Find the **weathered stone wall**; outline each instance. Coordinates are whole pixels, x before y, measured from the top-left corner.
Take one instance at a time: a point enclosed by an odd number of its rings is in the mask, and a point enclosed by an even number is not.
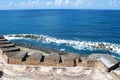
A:
[[[108,72],[108,68],[101,62],[100,61],[98,62],[96,67],[104,72]]]
[[[25,64],[30,65],[39,65],[40,64],[40,60],[36,59],[37,60],[33,59],[35,60],[31,59],[27,59],[25,63]]]
[[[9,59],[8,63],[11,64],[22,64],[22,59],[18,58],[14,59],[16,58],[9,58]]]

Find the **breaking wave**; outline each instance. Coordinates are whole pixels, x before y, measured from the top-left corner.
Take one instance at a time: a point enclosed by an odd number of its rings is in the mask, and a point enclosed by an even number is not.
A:
[[[120,53],[120,45],[116,44],[109,43],[103,42],[95,42],[85,41],[81,41],[69,40],[59,39],[52,37],[42,35],[28,34],[14,34],[10,35],[5,35],[4,37],[9,40],[18,39],[29,39],[41,41],[45,43],[51,43],[60,44],[64,44],[64,45],[73,47],[74,49],[81,50],[104,50],[116,53]]]

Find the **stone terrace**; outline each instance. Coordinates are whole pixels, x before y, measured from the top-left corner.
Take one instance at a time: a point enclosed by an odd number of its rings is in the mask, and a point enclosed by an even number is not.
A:
[[[76,66],[80,59],[80,55],[78,54],[70,54],[60,55],[60,54],[56,52],[52,52],[48,54],[48,53],[42,51],[40,52],[35,53],[37,52],[35,52],[31,53],[33,52],[29,52],[29,50],[25,51],[23,51],[24,49],[21,50],[20,48],[15,46],[15,44],[13,44],[6,39],[4,37],[0,36],[0,54],[6,59],[6,63],[11,64],[20,64],[33,65],[37,65],[52,66]]]

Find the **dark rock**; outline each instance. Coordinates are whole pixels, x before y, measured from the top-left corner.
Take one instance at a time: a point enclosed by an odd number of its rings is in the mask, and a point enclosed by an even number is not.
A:
[[[0,34],[0,39],[4,39],[5,38],[1,35]]]
[[[0,78],[3,76],[3,72],[1,70],[0,73]]]

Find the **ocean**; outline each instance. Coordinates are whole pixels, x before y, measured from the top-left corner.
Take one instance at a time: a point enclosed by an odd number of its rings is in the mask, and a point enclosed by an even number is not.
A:
[[[120,59],[120,10],[61,10],[63,9],[56,10],[58,9],[54,10],[50,9],[52,10],[0,10],[0,34],[2,35],[9,40],[13,42],[20,42],[29,44],[37,46],[41,46],[51,48],[58,50],[65,51],[73,53],[77,53],[85,55],[89,55],[93,53],[104,53],[109,54],[119,59]]]

